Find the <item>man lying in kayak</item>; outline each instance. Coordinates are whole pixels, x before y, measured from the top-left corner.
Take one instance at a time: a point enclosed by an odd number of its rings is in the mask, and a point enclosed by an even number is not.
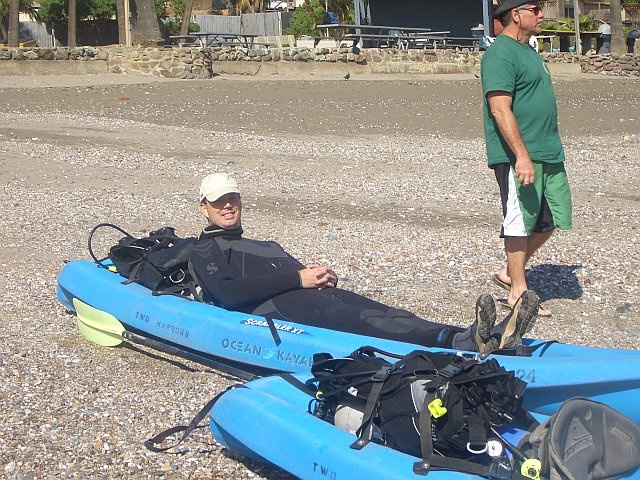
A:
[[[243,239],[241,223],[242,205],[239,186],[228,174],[215,173],[205,177],[201,184],[199,212],[209,221],[197,240],[191,259],[191,263],[203,292],[204,300],[231,310],[335,330],[435,347],[440,347],[487,353],[499,348],[508,348],[521,343],[522,335],[531,327],[539,306],[539,299],[533,291],[526,291],[503,321],[497,327],[494,299],[488,294],[481,295],[476,302],[476,317],[471,326],[466,329],[431,322],[418,317],[407,310],[393,308],[355,293],[335,287],[339,279],[330,267],[317,264],[305,266],[285,251],[275,242]]]

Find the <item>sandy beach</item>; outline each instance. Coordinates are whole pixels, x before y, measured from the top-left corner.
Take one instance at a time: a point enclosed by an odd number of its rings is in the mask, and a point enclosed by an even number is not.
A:
[[[243,189],[245,231],[248,236],[275,240],[304,262],[330,263],[339,275],[341,286],[447,324],[466,325],[472,320],[475,298],[485,292],[505,296],[489,279],[503,262],[498,191],[484,154],[480,80],[474,76],[354,76],[350,79],[308,76],[261,78],[223,75],[207,80],[174,80],[108,75],[31,77],[0,76],[0,176],[1,180],[0,309],[4,326],[1,336],[0,471],[9,479],[76,478],[194,479],[199,478],[290,479],[281,470],[237,457],[216,444],[205,429],[198,430],[174,455],[148,452],[142,442],[163,429],[188,422],[209,399],[236,380],[199,365],[142,348],[102,348],[86,342],[56,298],[56,279],[64,261],[89,257],[86,237],[97,222],[113,222],[136,236],[168,224],[182,235],[197,234],[204,225],[196,210],[199,179],[214,170],[234,174]],[[528,273],[529,283],[555,315],[537,321],[532,336],[594,346],[639,349],[640,190],[637,179],[640,150],[640,80],[561,74],[554,80],[574,202],[574,230],[555,235],[533,260]],[[117,236],[98,241],[104,255]]]

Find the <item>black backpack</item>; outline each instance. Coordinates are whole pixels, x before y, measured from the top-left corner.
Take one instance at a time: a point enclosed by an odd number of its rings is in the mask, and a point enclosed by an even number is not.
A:
[[[350,447],[358,450],[372,441],[423,459],[414,465],[414,472],[420,474],[440,469],[461,471],[492,478],[513,478],[511,462],[506,457],[506,449],[515,447],[503,440],[500,445],[504,453],[488,451],[489,440],[499,438],[498,427],[515,426],[527,432],[532,431],[539,423],[521,406],[526,383],[499,365],[495,359],[482,360],[449,353],[418,350],[402,357],[370,347],[362,347],[345,358],[333,358],[328,354],[315,355],[312,370],[313,377],[305,383],[316,395],[312,414],[337,425],[336,418],[345,406],[361,413],[361,424],[353,432],[359,437]],[[375,353],[400,360],[392,364]]]
[[[150,232],[148,236],[139,238],[134,237],[118,226],[108,223],[100,223],[94,227],[90,233],[88,243],[89,252],[96,263],[105,268],[114,269],[125,278],[124,284],[135,282],[152,290],[153,295],[172,294],[189,297],[201,301],[201,296],[194,277],[189,268],[189,260],[195,244],[196,238],[192,237],[183,238],[176,235],[174,227],[166,227]],[[107,257],[98,260],[92,249],[92,239],[97,230],[104,227],[113,228],[125,235],[116,245],[111,246]],[[103,263],[108,258],[112,262],[113,268]]]

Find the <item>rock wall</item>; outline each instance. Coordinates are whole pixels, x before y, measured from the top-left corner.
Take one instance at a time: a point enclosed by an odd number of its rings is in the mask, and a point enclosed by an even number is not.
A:
[[[128,49],[120,47],[110,47],[107,62],[109,72],[159,75],[169,77],[195,78],[212,76],[216,73],[227,72],[254,74],[262,68],[273,70],[272,64],[294,63],[302,70],[304,65],[315,64],[320,68],[325,68],[329,71],[334,70],[331,65],[349,65],[354,71],[385,73],[470,73],[478,68],[479,55],[468,52],[457,52],[449,50],[428,51],[418,50],[405,51],[394,49],[367,49],[355,54],[350,48],[335,49],[302,47],[280,49],[259,47],[252,49],[234,47],[194,48],[162,48]]]
[[[210,77],[218,73],[241,73],[254,75],[260,72],[278,73],[290,70],[322,72],[349,71],[367,73],[477,73],[482,53],[468,50],[424,50],[368,49],[355,53],[349,48],[316,48],[304,47],[279,49],[259,47],[252,49],[234,47],[194,48],[167,48],[163,47],[129,48],[118,46],[103,47],[0,48],[0,74],[20,73],[22,61],[53,61],[104,62],[104,72],[182,78],[197,78]],[[582,73],[628,76],[640,76],[640,54],[608,55],[579,55],[571,53],[541,53],[546,62],[557,64],[579,64]],[[12,61],[13,69],[3,67],[3,61]],[[22,69],[31,73],[32,69]]]
[[[542,53],[543,58],[550,63],[579,63],[582,73],[640,77],[640,53],[630,54],[613,54],[599,55],[595,54],[585,55],[578,55],[574,53],[566,52],[560,52],[556,53]]]
[[[589,73],[640,77],[640,53],[634,54],[627,54],[619,55],[615,54],[605,55],[594,55],[584,56],[581,60],[582,73]]]
[[[90,47],[77,47],[73,48],[65,47],[46,48],[30,47],[18,48],[2,47],[0,50],[0,60],[78,60],[82,61],[93,60],[97,60],[106,61],[108,56],[108,50],[102,48]]]

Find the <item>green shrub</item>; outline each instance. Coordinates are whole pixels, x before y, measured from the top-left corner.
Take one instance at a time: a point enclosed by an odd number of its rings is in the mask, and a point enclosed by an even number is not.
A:
[[[543,30],[566,31],[571,31],[575,30],[574,21],[572,18],[562,18],[557,20],[545,21],[542,22],[541,27]],[[589,14],[584,14],[579,16],[579,27],[580,31],[597,31],[600,23]]]
[[[303,35],[315,36],[316,32],[315,26],[321,23],[325,12],[324,6],[319,4],[318,0],[312,0],[311,4],[314,12],[315,19],[310,18],[305,7],[303,6],[296,8],[291,18],[289,27],[282,32],[288,35],[293,35],[297,38]]]
[[[168,19],[164,22],[163,27],[166,31],[166,36],[179,35],[181,30],[182,19]],[[200,25],[194,22],[190,22],[188,28],[188,33],[198,32],[200,29]]]

